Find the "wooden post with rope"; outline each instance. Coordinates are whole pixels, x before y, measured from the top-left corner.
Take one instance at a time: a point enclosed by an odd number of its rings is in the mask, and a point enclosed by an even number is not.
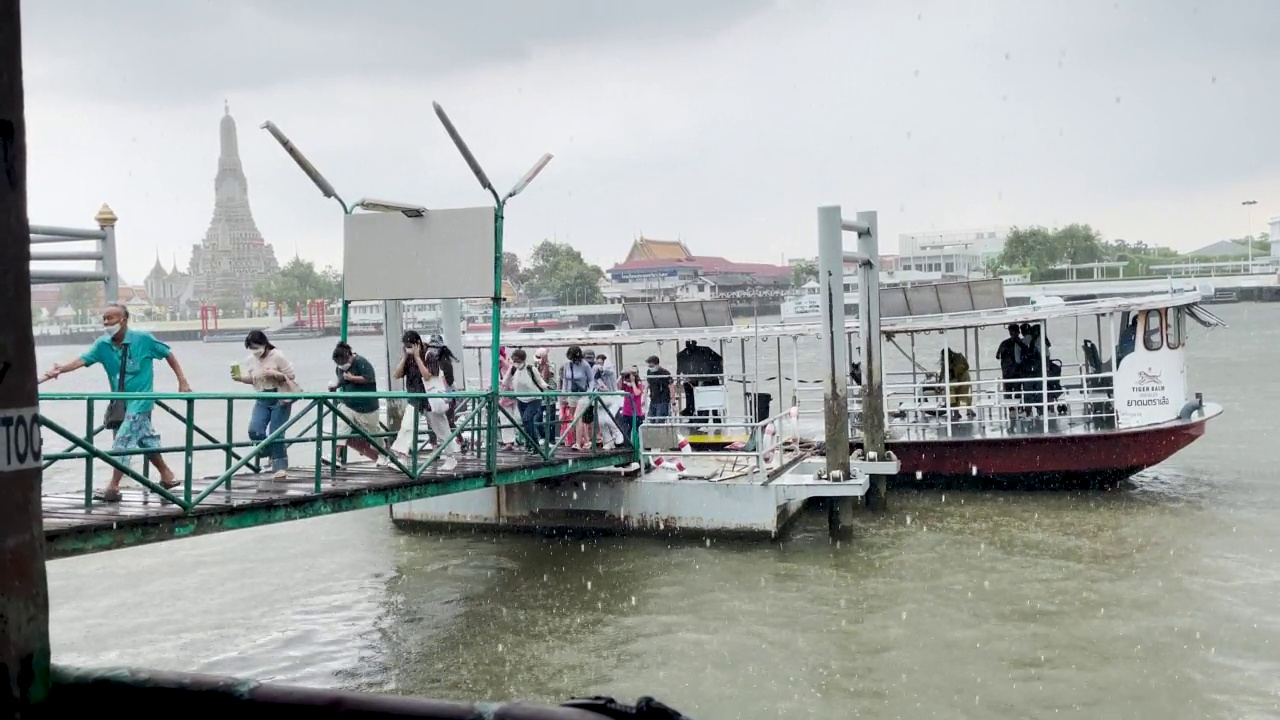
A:
[[[30,233],[27,213],[24,103],[21,42],[20,0],[0,0],[0,292],[5,308],[0,314],[0,367],[6,367],[0,387],[0,607],[0,718],[30,718],[48,695],[50,679],[48,592],[44,555],[41,504],[41,459],[35,355],[30,316]]]

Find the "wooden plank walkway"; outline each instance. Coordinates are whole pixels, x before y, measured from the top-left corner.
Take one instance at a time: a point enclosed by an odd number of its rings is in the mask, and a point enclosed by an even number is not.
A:
[[[327,515],[490,487],[564,476],[627,464],[633,456],[630,450],[598,451],[594,454],[559,449],[550,461],[519,451],[498,452],[498,478],[495,484],[486,471],[484,458],[459,454],[457,467],[444,472],[437,462],[418,479],[411,479],[393,467],[381,469],[362,459],[339,469],[333,477],[326,466],[318,495],[315,491],[314,467],[293,468],[283,490],[267,492],[257,491],[257,482],[270,475],[236,474],[231,489],[218,489],[188,512],[126,479],[122,487],[123,499],[117,503],[96,502],[85,508],[83,491],[43,495],[43,524],[46,540],[46,557],[53,559],[197,535]],[[216,479],[212,477],[193,482],[193,498]]]

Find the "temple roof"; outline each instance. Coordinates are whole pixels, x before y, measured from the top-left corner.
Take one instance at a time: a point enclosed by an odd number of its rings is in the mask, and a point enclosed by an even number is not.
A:
[[[168,273],[163,266],[160,259],[157,250],[157,254],[154,266],[148,274],[146,279],[150,280],[163,279],[167,277]]]
[[[639,260],[672,260],[685,259],[691,257],[690,251],[681,240],[670,241],[650,239],[642,236],[634,241],[624,263]]]

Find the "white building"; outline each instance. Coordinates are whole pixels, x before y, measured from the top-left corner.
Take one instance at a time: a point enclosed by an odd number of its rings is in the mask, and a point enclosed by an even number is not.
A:
[[[905,271],[932,272],[967,276],[982,275],[989,262],[997,257],[1003,250],[1010,229],[1006,227],[987,227],[969,230],[935,231],[905,233],[899,234],[899,249],[898,268]]]

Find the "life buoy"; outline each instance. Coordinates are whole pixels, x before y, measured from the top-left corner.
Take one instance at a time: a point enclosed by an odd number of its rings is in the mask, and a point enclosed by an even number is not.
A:
[[[774,458],[777,442],[776,428],[774,423],[769,423],[765,428],[763,439],[764,460],[767,462],[772,462]]]

